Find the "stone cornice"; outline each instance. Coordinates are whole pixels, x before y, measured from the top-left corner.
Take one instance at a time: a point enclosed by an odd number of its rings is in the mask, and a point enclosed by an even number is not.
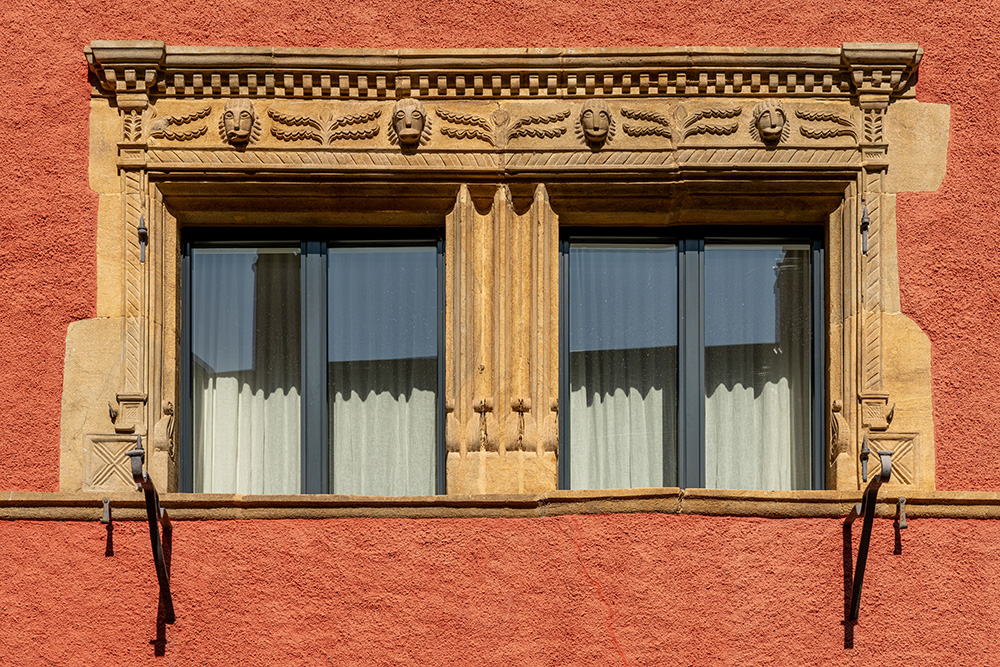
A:
[[[442,99],[552,99],[594,97],[728,96],[840,98],[873,95],[886,99],[910,93],[922,52],[916,44],[846,44],[840,48],[642,48],[482,50],[340,50],[246,47],[175,47],[156,41],[95,41],[85,49],[98,96],[149,96],[165,98],[209,97],[265,97],[311,99],[375,99],[408,97]]]

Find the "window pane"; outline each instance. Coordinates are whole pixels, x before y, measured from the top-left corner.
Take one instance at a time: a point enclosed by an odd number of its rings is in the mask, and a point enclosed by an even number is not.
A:
[[[570,488],[620,488],[674,485],[677,478],[677,257],[676,246],[657,246],[572,244],[569,251],[569,426],[572,449],[570,460]],[[664,480],[664,457],[668,473]]]
[[[194,248],[191,255],[191,317],[194,491],[210,493],[300,493],[300,281],[298,249],[286,248]]]
[[[706,487],[763,490],[807,489],[811,487],[812,421],[812,322],[810,247],[806,245],[760,245],[706,244],[705,256],[706,420]]]
[[[329,437],[332,444],[331,469],[332,489],[337,493],[384,495],[429,495],[435,492],[438,314],[437,273],[437,252],[435,247],[331,248],[329,252]]]

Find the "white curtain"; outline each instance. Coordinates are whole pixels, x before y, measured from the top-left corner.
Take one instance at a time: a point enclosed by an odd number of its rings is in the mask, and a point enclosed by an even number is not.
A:
[[[192,252],[192,349],[193,357],[194,491],[209,493],[254,493],[275,494],[300,492],[300,326],[299,257],[295,249],[205,249]]]
[[[676,484],[677,382],[677,255],[675,245],[591,244],[580,243],[570,247],[569,397],[570,487],[575,489],[654,487]]]
[[[330,459],[332,488],[335,493],[378,495],[430,495],[435,493],[437,425],[437,347],[438,341],[437,252],[434,246],[330,248],[329,254],[329,434],[332,450]]]
[[[706,248],[706,453],[706,487],[713,488],[780,490],[811,488],[811,377],[811,294],[808,246],[710,246]]]
[[[676,365],[676,347],[576,352],[570,354],[570,435],[572,440],[570,485],[575,489],[657,487],[676,483]],[[664,456],[668,458],[667,469],[675,475],[664,482]]]
[[[330,438],[334,444],[332,466],[334,490],[338,493],[378,495],[431,495],[435,488],[436,426],[436,359],[414,359],[370,360],[330,364],[331,400]]]

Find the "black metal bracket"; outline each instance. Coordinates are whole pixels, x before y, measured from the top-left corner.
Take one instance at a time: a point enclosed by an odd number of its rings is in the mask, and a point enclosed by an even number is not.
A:
[[[860,228],[862,240],[862,252],[864,256],[868,256],[868,235],[870,223],[870,219],[868,214],[867,205],[864,204]]]
[[[144,263],[146,255],[146,248],[149,239],[148,234],[148,229],[145,223],[144,215],[140,215],[139,225],[137,229],[138,241],[140,245],[140,263]]]
[[[845,529],[850,528],[856,518],[863,516],[863,527],[854,569],[852,593],[848,620],[854,622],[858,620],[861,593],[875,511],[877,496],[880,486],[891,478],[891,461],[892,451],[878,450],[878,454],[881,464],[881,468],[878,475],[874,476],[868,484],[864,492],[861,503],[855,505],[845,520]]]
[[[862,482],[868,482],[868,471],[867,467],[870,454],[870,450],[868,446],[868,441],[867,436],[865,433],[860,452],[860,456],[862,471]]]
[[[126,453],[131,459],[131,470],[133,478],[143,491],[145,496],[145,503],[150,533],[151,544],[159,586],[160,598],[165,613],[164,618],[166,623],[174,623],[175,616],[169,584],[169,571],[164,557],[163,544],[157,523],[162,525],[164,536],[169,536],[172,530],[172,525],[165,509],[161,508],[157,491],[152,480],[143,468],[145,452],[142,446],[142,436],[137,436],[137,448]]]

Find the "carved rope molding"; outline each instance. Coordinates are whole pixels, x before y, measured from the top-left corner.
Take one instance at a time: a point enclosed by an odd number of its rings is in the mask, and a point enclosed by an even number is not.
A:
[[[147,405],[156,368],[149,349],[153,334],[148,262],[141,261],[140,222],[151,239],[164,232],[150,208],[157,181],[193,173],[211,180],[241,174],[295,178],[385,176],[468,182],[478,179],[499,184],[491,211],[478,213],[465,186],[446,222],[449,303],[468,304],[449,316],[446,404],[448,449],[463,466],[471,453],[533,452],[539,457],[556,449],[556,293],[544,288],[557,282],[553,260],[559,225],[542,184],[528,213],[515,214],[504,181],[513,177],[539,184],[552,177],[622,181],[635,175],[668,179],[715,172],[741,179],[782,172],[816,180],[832,175],[852,183],[854,230],[860,227],[863,203],[869,213],[869,254],[857,260],[857,371],[843,398],[858,401],[860,418],[850,424],[852,457],[865,433],[889,438],[882,364],[882,233],[886,171],[885,111],[894,99],[911,97],[922,52],[915,44],[846,44],[838,49],[705,48],[528,50],[374,51],[166,46],[163,42],[94,42],[85,49],[95,97],[114,100],[121,118],[118,159],[123,207],[123,284],[122,377],[116,433],[141,434],[161,416]],[[400,146],[392,124],[395,106],[413,97],[425,123],[419,142]],[[610,116],[607,138],[587,142],[579,125],[588,104]],[[493,333],[527,321],[546,323],[544,335],[507,338]],[[785,125],[767,138],[756,126],[766,111]],[[520,245],[519,261],[498,259],[508,235]],[[249,115],[242,139],[232,124],[240,111]],[[916,434],[898,434],[908,444]]]

